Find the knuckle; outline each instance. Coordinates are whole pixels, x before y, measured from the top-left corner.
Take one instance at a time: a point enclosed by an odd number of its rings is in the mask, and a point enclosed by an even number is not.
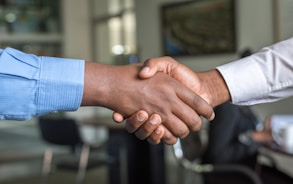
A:
[[[192,101],[195,107],[201,107],[205,101],[203,99],[196,95],[195,96],[194,94],[193,99]]]
[[[172,61],[172,57],[168,56],[164,56],[163,59],[170,61]]]
[[[153,145],[158,144],[160,143],[160,140],[156,140],[151,137],[146,140],[151,144],[155,144]]]
[[[172,140],[174,137],[170,135],[165,135],[162,140],[163,140],[164,143],[167,144],[172,141]]]
[[[178,132],[174,132],[174,136],[177,137],[183,137],[189,134],[189,131],[187,127],[183,126],[182,126],[176,131]]]
[[[169,62],[175,62],[174,58],[173,58],[169,56],[164,56],[163,59]]]
[[[139,132],[135,132],[135,135],[138,139],[143,140],[146,138]]]
[[[199,131],[201,129],[202,121],[200,117],[198,116],[196,117],[194,117],[192,123],[190,125],[189,129],[192,131]]]
[[[173,145],[177,142],[177,138],[173,137],[175,138],[163,139],[163,143],[169,145]]]
[[[187,131],[186,131],[183,133],[182,134],[180,137],[180,138],[184,138],[188,136],[190,132],[188,129]]]
[[[135,129],[132,125],[133,124],[126,123],[125,125],[125,129],[130,133],[134,133]]]
[[[144,61],[144,65],[148,65],[149,63],[150,61],[151,63],[152,58],[149,58]]]
[[[149,58],[144,61],[144,66],[148,66],[152,64],[156,61],[156,58]]]

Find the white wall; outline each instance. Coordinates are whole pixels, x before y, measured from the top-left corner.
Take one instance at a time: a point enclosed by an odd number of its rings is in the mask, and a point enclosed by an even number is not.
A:
[[[233,54],[218,55],[197,57],[177,57],[176,59],[194,70],[198,71],[211,69],[217,66],[234,60],[238,58],[238,54],[243,48],[250,47],[253,51],[257,51],[265,46],[271,45],[273,42],[273,14],[272,12],[273,8],[272,1],[264,0],[236,0],[236,17],[237,21],[236,25],[237,35],[238,52]],[[146,1],[136,0],[137,28],[137,40],[139,51],[139,56],[142,61],[151,57],[157,57],[162,55],[162,47],[161,47],[159,11],[160,6],[164,3],[180,2],[180,0],[148,0]],[[293,113],[290,107],[291,107],[293,100],[292,98],[275,103],[259,105],[254,107],[261,117],[262,118],[273,113]]]

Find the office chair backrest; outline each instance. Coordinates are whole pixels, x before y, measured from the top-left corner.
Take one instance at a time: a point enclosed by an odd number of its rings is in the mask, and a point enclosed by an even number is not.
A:
[[[42,138],[47,142],[59,145],[66,145],[73,146],[78,144],[82,142],[81,139],[78,127],[75,120],[66,118],[56,118],[40,117],[39,120],[39,125],[41,133]]]
[[[202,165],[201,163],[201,159],[206,147],[205,143],[201,140],[200,132],[191,132],[187,137],[183,139],[179,139],[175,145],[173,145],[173,152],[178,163],[185,169],[193,171],[197,173],[211,172],[214,168],[212,164],[206,164]]]
[[[187,137],[183,139],[179,139],[177,143],[173,145],[173,149],[175,157],[179,162],[182,167],[188,170],[193,171],[196,173],[202,173],[205,179],[211,177],[217,176],[216,180],[221,176],[228,176],[228,181],[233,176],[237,176],[237,180],[236,183],[240,181],[244,181],[246,183],[259,184],[263,184],[258,176],[253,170],[246,166],[239,164],[212,164],[208,163],[204,164],[202,162],[202,157],[206,154],[207,142],[203,140],[200,132],[191,132]],[[221,179],[219,181],[215,183],[221,183]],[[222,154],[220,151],[218,154]],[[233,181],[235,180],[230,180]]]

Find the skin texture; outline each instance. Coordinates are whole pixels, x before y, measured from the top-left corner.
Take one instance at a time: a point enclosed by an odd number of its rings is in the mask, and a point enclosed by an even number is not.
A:
[[[201,126],[201,116],[208,118],[212,117],[214,113],[212,108],[207,102],[197,95],[191,90],[166,74],[161,72],[150,78],[142,80],[138,76],[138,74],[141,69],[142,65],[138,64],[115,66],[101,64],[90,62],[86,62],[85,69],[85,77],[83,98],[81,106],[102,106],[110,109],[120,114],[122,118],[129,118],[140,109],[143,109],[147,115],[153,115],[158,118],[157,121],[164,125],[164,137],[167,144],[175,143],[178,136],[182,138],[189,134],[189,131],[197,131]],[[137,134],[137,137],[144,139],[149,129],[146,125],[146,129],[141,129]],[[126,126],[128,130],[136,130],[136,124],[129,122]]]
[[[160,73],[164,73],[170,76],[190,89],[196,94],[200,96],[209,104],[213,107],[228,101],[231,99],[230,94],[227,87],[225,82],[220,74],[216,69],[204,72],[195,72],[191,70],[187,67],[179,63],[170,57],[162,57],[160,58],[155,58],[147,60],[144,64],[144,68],[139,72],[139,77],[143,79],[147,79],[155,76]],[[141,139],[148,139],[149,142],[153,144],[157,144],[162,141],[165,143],[169,143],[166,138],[170,139],[169,134],[165,135],[169,127],[165,127],[160,121],[159,118],[153,118],[159,116],[154,114],[151,115],[143,111],[140,111],[128,118],[126,122],[126,127],[129,132],[135,132],[136,136]],[[121,122],[126,118],[120,114],[115,112],[113,115],[113,119],[117,122]],[[206,119],[211,120],[214,118],[214,113],[213,116]],[[176,140],[176,136],[171,139]],[[150,123],[154,121],[158,123]],[[172,144],[177,141],[170,143]]]
[[[264,123],[264,127],[262,131],[256,131],[252,132],[252,138],[255,142],[264,143],[269,143],[273,141],[271,126],[271,116],[267,117]]]

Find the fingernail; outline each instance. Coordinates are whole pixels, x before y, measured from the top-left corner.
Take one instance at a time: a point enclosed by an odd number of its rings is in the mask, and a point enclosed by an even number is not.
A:
[[[143,73],[148,73],[150,70],[150,68],[146,66],[146,68],[145,66],[142,70]]]
[[[159,121],[158,118],[155,117],[151,119],[150,122],[151,125],[155,125],[158,124]]]
[[[213,113],[209,119],[210,121],[214,119],[215,117],[215,113],[213,111]]]
[[[160,134],[161,132],[161,130],[162,129],[158,128],[155,130],[155,134]]]
[[[137,118],[138,121],[144,121],[146,118],[144,114],[142,113],[138,113]]]

